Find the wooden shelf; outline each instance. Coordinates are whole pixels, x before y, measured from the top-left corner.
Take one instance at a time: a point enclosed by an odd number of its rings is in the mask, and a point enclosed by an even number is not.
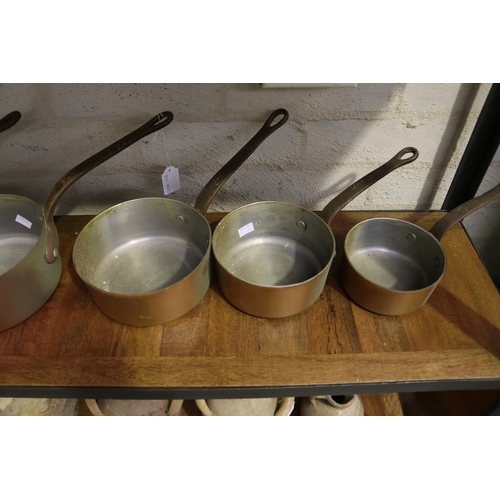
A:
[[[338,252],[321,298],[307,311],[289,318],[271,320],[252,317],[233,308],[222,296],[214,277],[208,293],[198,306],[182,318],[156,327],[142,328],[126,326],[113,321],[100,312],[72,267],[71,252],[77,234],[92,217],[86,216],[58,217],[57,226],[60,234],[63,272],[59,287],[44,307],[20,325],[0,334],[0,397],[156,398],[183,399],[230,397],[302,396],[326,393],[381,393],[460,389],[500,389],[500,297],[462,227],[457,224],[442,241],[449,261],[444,278],[426,305],[414,313],[399,317],[386,317],[367,312],[350,301],[339,284],[338,269],[341,261],[343,240],[349,228],[359,221],[373,216],[391,216],[411,221],[427,229],[443,214],[436,212],[343,212],[335,218],[332,228],[337,240]],[[223,214],[212,214],[208,217],[214,227]]]

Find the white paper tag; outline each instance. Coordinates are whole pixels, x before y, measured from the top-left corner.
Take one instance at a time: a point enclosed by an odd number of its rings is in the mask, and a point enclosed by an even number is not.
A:
[[[247,224],[239,229],[238,231],[240,238],[249,233],[254,231],[254,227],[252,222],[248,224]]]
[[[15,219],[15,221],[31,230],[32,224],[32,222],[31,222],[22,216],[21,215],[17,215]]]
[[[161,177],[162,179],[164,194],[167,195],[174,192],[180,188],[179,170],[172,166],[168,166],[165,170]]]

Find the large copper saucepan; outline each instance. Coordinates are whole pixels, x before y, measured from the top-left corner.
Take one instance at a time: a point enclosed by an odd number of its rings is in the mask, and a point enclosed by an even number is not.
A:
[[[79,234],[73,250],[73,263],[77,273],[86,285],[96,304],[104,314],[117,321],[131,326],[153,326],[177,319],[187,313],[201,301],[208,289],[210,281],[211,229],[206,217],[206,212],[210,202],[220,188],[267,137],[288,121],[287,110],[280,109],[273,112],[259,131],[211,180],[199,195],[194,208],[182,202],[164,198],[146,198],[133,200],[111,207],[94,218]],[[281,115],[281,120],[272,126],[273,121]]]
[[[0,333],[22,322],[40,309],[49,299],[58,285],[61,274],[61,260],[59,254],[59,240],[54,221],[55,206],[65,191],[75,182],[85,174],[142,138],[168,125],[173,119],[172,113],[164,111],[139,128],[72,169],[56,183],[49,196],[42,211],[35,202],[27,198],[15,195],[0,195]]]
[[[357,224],[349,232],[345,240],[344,257],[341,267],[341,279],[344,289],[353,301],[369,311],[385,315],[401,315],[413,312],[425,304],[443,277],[446,269],[446,255],[440,241],[449,229],[468,215],[500,196],[500,184],[486,193],[460,205],[447,214],[435,224],[429,232],[410,222],[392,218],[373,218]]]
[[[306,309],[318,299],[323,289],[336,250],[334,236],[329,226],[336,214],[359,194],[393,170],[417,159],[419,153],[415,148],[409,147],[402,150],[388,162],[351,185],[330,202],[319,215],[296,205],[280,202],[258,202],[238,208],[221,220],[214,232],[212,245],[220,288],[228,301],[243,312],[259,317],[276,318],[290,316]]]

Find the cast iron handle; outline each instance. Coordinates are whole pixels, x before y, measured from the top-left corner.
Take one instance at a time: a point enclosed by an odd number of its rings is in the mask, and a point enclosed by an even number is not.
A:
[[[22,114],[18,111],[13,111],[0,120],[0,133],[7,130],[17,123],[20,119]]]
[[[288,119],[289,115],[287,110],[283,109],[276,109],[269,117],[261,128],[250,141],[223,166],[208,182],[199,194],[195,203],[195,208],[205,216],[212,200],[223,185],[263,142],[270,135],[283,125]],[[273,121],[280,115],[284,116],[276,123],[272,125]]]
[[[47,227],[47,240],[45,257],[48,263],[53,263],[57,258],[58,254],[59,240],[57,231],[54,221],[54,213],[56,204],[67,189],[84,175],[144,137],[165,127],[173,121],[173,115],[170,111],[160,113],[137,129],[89,158],[75,167],[63,176],[56,184],[50,193],[44,208],[44,214]]]
[[[482,195],[467,201],[452,210],[438,221],[431,229],[429,232],[435,236],[440,241],[448,230],[453,226],[475,211],[494,200],[500,197],[500,184]]]
[[[334,199],[328,203],[319,215],[329,226],[334,217],[351,201],[360,194],[394,170],[402,166],[412,162],[418,158],[419,154],[418,150],[413,147],[406,147],[399,152],[385,164],[379,167],[352,184],[338,195]],[[405,154],[412,154],[408,158],[403,158]]]

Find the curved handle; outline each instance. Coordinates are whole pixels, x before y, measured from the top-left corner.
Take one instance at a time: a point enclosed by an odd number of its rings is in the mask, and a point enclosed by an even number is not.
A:
[[[20,119],[22,114],[18,111],[13,111],[0,120],[0,133],[7,130],[17,123]]]
[[[274,415],[275,416],[289,416],[291,412],[292,412],[294,407],[295,399],[294,397],[286,397],[281,400],[281,401],[277,410]]]
[[[329,225],[337,213],[341,211],[343,207],[368,188],[380,180],[394,170],[402,166],[412,162],[418,158],[419,154],[418,150],[413,147],[405,147],[386,163],[363,177],[344,190],[331,201],[330,201],[319,215],[325,222]],[[412,154],[408,158],[403,158],[406,154]]]
[[[475,211],[494,200],[500,197],[500,183],[498,185],[485,193],[471,200],[469,200],[458,206],[443,217],[433,226],[429,232],[435,236],[439,240],[441,240],[445,234],[450,228]]]
[[[159,113],[159,114],[137,129],[89,158],[75,167],[63,176],[56,184],[50,193],[44,208],[44,212],[47,228],[47,241],[45,257],[48,263],[52,263],[57,259],[59,242],[57,231],[54,222],[54,215],[55,207],[61,197],[68,188],[84,175],[144,137],[165,127],[173,121],[173,115],[170,111]]]
[[[314,396],[308,397],[308,399],[311,403],[312,405],[316,407],[319,400],[320,401],[327,401],[328,403],[330,402],[329,400],[330,396],[326,395],[321,395],[319,396]]]
[[[180,416],[184,400],[170,400],[170,404],[168,410],[166,414],[168,416]]]
[[[67,400],[65,399],[57,398],[53,398],[49,400],[49,405],[46,411],[41,414],[45,414],[48,416],[55,416],[60,415],[63,411],[66,405]]]
[[[94,416],[117,416],[106,409],[104,414],[96,401],[98,400],[93,399],[85,399],[86,404],[90,411]],[[165,416],[179,416],[183,405],[184,400],[171,400],[168,411]]]
[[[97,416],[106,416],[101,410],[97,403],[97,400],[93,399],[85,399],[85,402],[92,415]]]
[[[261,128],[250,141],[223,166],[209,181],[199,194],[195,203],[195,208],[205,216],[211,201],[222,186],[264,141],[270,135],[283,125],[288,119],[289,115],[287,110],[283,109],[276,109],[269,117]],[[284,115],[276,124],[271,125],[278,115]]]
[[[203,399],[197,399],[195,400],[196,404],[204,416],[216,416],[216,414],[212,412],[206,403],[207,402]]]

